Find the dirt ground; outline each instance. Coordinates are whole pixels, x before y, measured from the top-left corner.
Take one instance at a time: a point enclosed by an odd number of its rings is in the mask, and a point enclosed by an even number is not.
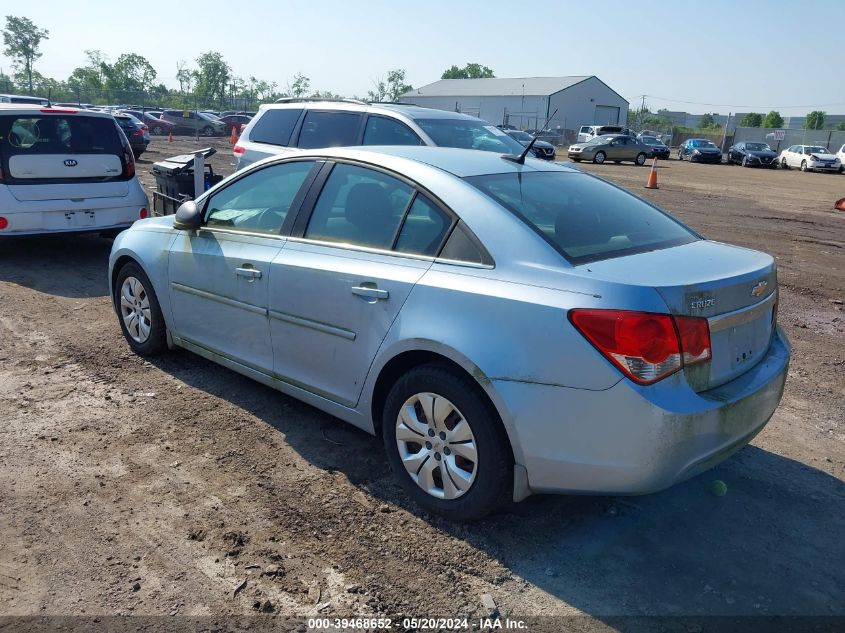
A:
[[[659,190],[644,190],[648,169],[625,165],[583,166],[656,202],[708,237],[767,251],[777,257],[781,286],[780,320],[795,348],[784,400],[770,423],[751,445],[718,468],[663,493],[634,498],[534,497],[502,514],[468,526],[453,525],[417,510],[393,482],[380,441],[287,397],[184,351],[147,362],[128,351],[109,301],[105,270],[111,242],[96,236],[0,239],[0,615],[110,615],[219,616],[264,613],[291,615],[487,616],[493,600],[502,616],[586,616],[566,621],[580,630],[616,628],[616,616],[801,615],[845,617],[845,317],[845,214],[832,209],[834,200],[845,195],[845,177],[672,162],[659,164]],[[191,139],[155,139],[137,167],[148,186],[150,162],[198,147]],[[229,174],[232,153],[220,138],[214,169]],[[715,498],[708,489],[715,478],[727,482],[728,495]]]

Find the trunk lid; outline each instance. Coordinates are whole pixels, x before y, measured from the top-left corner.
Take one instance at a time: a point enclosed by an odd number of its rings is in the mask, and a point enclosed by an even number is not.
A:
[[[585,264],[592,276],[619,283],[653,288],[662,296],[671,314],[708,318],[713,358],[709,362],[685,368],[686,380],[699,392],[728,382],[750,369],[765,356],[771,340],[773,327],[772,316],[777,296],[776,266],[772,257],[764,253],[721,243],[702,240],[675,247]]]

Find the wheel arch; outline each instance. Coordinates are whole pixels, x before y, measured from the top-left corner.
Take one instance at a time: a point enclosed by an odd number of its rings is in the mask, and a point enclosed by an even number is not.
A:
[[[515,464],[523,464],[524,460],[518,436],[512,426],[507,408],[492,382],[477,365],[457,351],[433,341],[414,340],[413,344],[393,351],[375,371],[368,405],[374,431],[380,434],[384,408],[389,390],[400,376],[416,367],[427,364],[439,364],[444,365],[469,377],[480,395],[490,407],[495,422],[506,439]]]

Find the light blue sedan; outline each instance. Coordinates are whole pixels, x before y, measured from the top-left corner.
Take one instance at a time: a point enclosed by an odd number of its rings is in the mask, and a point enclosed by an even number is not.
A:
[[[138,221],[115,240],[109,263],[109,282],[119,323],[131,348],[145,357],[179,346],[273,387],[374,434],[382,434],[392,468],[409,496],[427,509],[457,519],[473,519],[535,492],[638,494],[660,490],[703,471],[740,449],[764,427],[781,400],[791,348],[776,322],[778,293],[775,262],[766,254],[707,240],[654,206],[598,178],[561,165],[530,159],[523,164],[493,153],[430,147],[315,150],[268,159],[233,175],[171,216]]]

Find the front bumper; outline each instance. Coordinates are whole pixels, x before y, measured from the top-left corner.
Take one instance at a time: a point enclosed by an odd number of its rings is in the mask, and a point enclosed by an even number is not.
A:
[[[810,161],[808,164],[808,169],[816,171],[839,171],[840,163],[827,164],[819,162],[814,161]]]
[[[778,328],[765,358],[743,375],[720,387],[699,394],[691,390],[681,371],[654,385],[643,387],[624,379],[607,390],[596,391],[520,382],[492,381],[508,407],[518,463],[526,469],[529,491],[538,493],[625,494],[643,494],[662,490],[716,465],[747,444],[766,424],[780,402],[787,374],[790,355],[789,341]]]

